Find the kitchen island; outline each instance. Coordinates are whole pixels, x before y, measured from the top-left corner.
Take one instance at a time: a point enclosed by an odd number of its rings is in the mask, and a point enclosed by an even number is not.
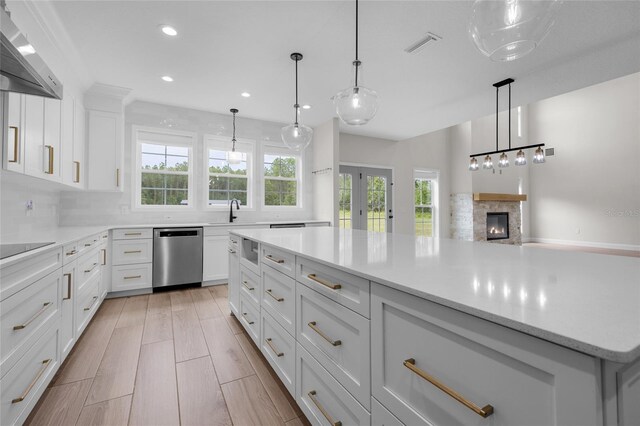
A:
[[[410,424],[637,424],[640,417],[637,401],[640,397],[640,260],[633,258],[553,251],[542,249],[327,228],[271,230],[233,230],[229,249],[237,252],[236,276],[230,271],[230,306],[312,422],[326,422],[389,424],[393,421]]]

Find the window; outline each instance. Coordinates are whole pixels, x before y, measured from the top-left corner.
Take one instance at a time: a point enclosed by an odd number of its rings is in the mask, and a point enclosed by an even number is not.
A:
[[[348,173],[339,173],[339,228],[350,229],[352,228],[352,174]]]
[[[422,236],[432,237],[436,236],[436,217],[437,189],[437,172],[419,171],[415,171],[414,176],[415,226],[415,235]]]
[[[292,207],[300,207],[301,181],[301,157],[290,154],[290,151],[280,150],[276,148],[269,148],[265,150],[264,159],[264,206]]]
[[[236,164],[229,163],[228,158],[231,147],[230,140],[212,138],[205,138],[206,144],[208,179],[207,190],[208,194],[207,198],[209,207],[227,207],[233,199],[239,200],[240,204],[248,207],[252,207],[252,161],[254,148],[252,143],[244,142],[236,142],[236,151],[242,154],[240,163]]]
[[[135,203],[136,207],[148,207],[159,206],[176,208],[193,206],[191,185],[193,172],[192,159],[192,147],[193,139],[192,135],[149,130],[135,129],[136,141],[136,170],[134,175],[136,184],[134,193],[136,198]]]

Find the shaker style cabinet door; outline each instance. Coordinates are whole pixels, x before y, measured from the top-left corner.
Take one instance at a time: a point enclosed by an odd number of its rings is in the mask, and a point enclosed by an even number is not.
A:
[[[3,135],[3,147],[4,167],[8,170],[21,173],[24,173],[25,168],[24,159],[24,114],[25,96],[17,93],[7,92],[3,94],[3,106],[7,111],[6,118],[5,135]]]
[[[229,236],[223,235],[221,236],[205,236],[203,242],[203,281],[222,280],[229,278]]]

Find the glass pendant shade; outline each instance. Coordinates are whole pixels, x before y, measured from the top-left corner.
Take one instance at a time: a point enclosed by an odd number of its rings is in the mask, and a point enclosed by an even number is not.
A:
[[[476,171],[479,169],[479,165],[477,160],[476,158],[472,158],[470,161],[468,169],[471,171]]]
[[[520,166],[525,165],[528,163],[527,162],[525,154],[523,150],[519,150],[516,156],[515,163],[515,165]]]
[[[500,156],[499,160],[498,165],[500,168],[504,168],[509,167],[509,161],[508,157],[506,153],[502,153]]]
[[[228,151],[227,160],[229,164],[237,164],[241,163],[243,155],[241,152],[235,151],[235,147],[231,149],[233,150],[229,152]]]
[[[350,125],[362,125],[366,124],[376,115],[378,108],[378,96],[376,92],[363,86],[356,86],[345,89],[333,97],[337,115],[344,123]]]
[[[545,161],[544,151],[543,151],[541,147],[539,147],[535,150],[533,158],[533,163],[537,164],[544,163]]]
[[[475,0],[473,7],[472,15],[468,29],[469,35],[479,51],[494,61],[511,61],[524,56],[534,50],[547,34],[554,23],[557,11],[561,4],[562,0],[540,0],[534,1],[512,0]]]
[[[487,155],[484,160],[483,165],[483,169],[493,169],[493,163],[491,157],[488,155]]]
[[[284,143],[288,148],[294,151],[299,152],[303,151],[311,142],[313,135],[313,129],[305,125],[296,123],[286,126],[281,129],[281,136]]]

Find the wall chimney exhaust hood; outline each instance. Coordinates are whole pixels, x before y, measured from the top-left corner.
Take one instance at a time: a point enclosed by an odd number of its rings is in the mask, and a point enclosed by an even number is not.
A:
[[[0,53],[0,91],[16,92],[58,99],[62,99],[63,91],[62,83],[58,80],[47,66],[36,50],[28,41],[12,21],[9,14],[4,8],[0,8],[0,42],[1,46]]]

